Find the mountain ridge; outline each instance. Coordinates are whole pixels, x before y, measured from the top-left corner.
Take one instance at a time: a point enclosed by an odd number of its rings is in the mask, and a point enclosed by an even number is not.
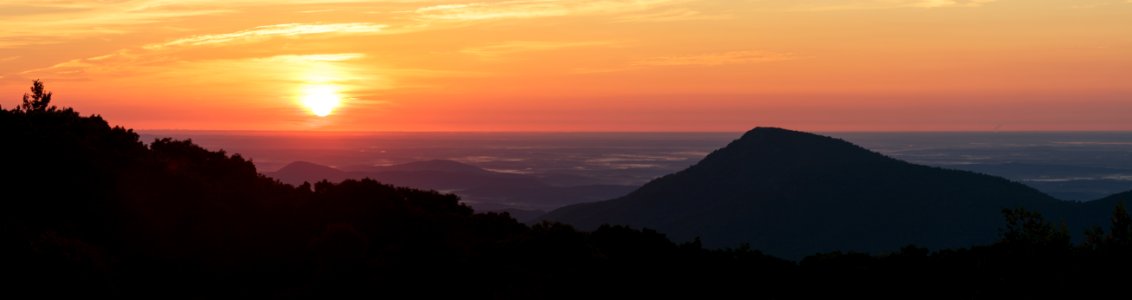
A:
[[[513,212],[515,217],[521,221],[532,221],[551,209],[584,201],[595,201],[625,194],[636,187],[630,186],[603,184],[587,184],[572,186],[559,186],[547,183],[542,178],[532,175],[495,172],[472,165],[450,160],[433,159],[383,166],[370,167],[363,171],[349,171],[305,161],[295,161],[274,172],[265,172],[264,174],[293,185],[299,185],[305,182],[314,183],[324,180],[338,182],[349,179],[371,178],[379,181],[398,185],[457,193],[467,203],[480,210],[487,211]]]
[[[587,230],[606,223],[653,228],[678,240],[690,240],[699,236],[707,246],[727,247],[748,243],[773,255],[792,257],[833,250],[874,252],[893,250],[910,243],[939,249],[992,243],[998,236],[1002,209],[1021,207],[1041,212],[1055,220],[1064,220],[1077,232],[1090,225],[1082,216],[1095,214],[1078,211],[1087,205],[1061,201],[1023,184],[987,174],[918,165],[898,160],[836,138],[778,128],[759,127],[748,132],[689,168],[654,180],[625,196],[606,201],[573,205],[552,211],[541,219],[565,222]],[[1099,203],[1087,207],[1104,206]]]

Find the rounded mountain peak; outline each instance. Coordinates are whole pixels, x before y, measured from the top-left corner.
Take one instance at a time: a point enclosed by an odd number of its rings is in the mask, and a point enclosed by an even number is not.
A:
[[[805,165],[827,167],[885,162],[889,163],[898,161],[840,139],[821,135],[772,127],[758,127],[747,132],[741,137],[709,155],[702,161],[700,165],[731,166],[744,165],[757,166],[761,169],[781,167],[790,168]]]

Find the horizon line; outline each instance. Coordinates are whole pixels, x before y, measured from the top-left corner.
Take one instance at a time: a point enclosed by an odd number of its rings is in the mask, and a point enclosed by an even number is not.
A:
[[[509,130],[392,130],[384,131],[376,130],[372,131],[354,130],[268,130],[246,129],[132,129],[136,132],[179,132],[218,133],[249,133],[300,134],[413,134],[426,133],[477,134],[630,134],[637,133],[642,134],[661,133],[684,134],[721,134],[744,133],[755,128],[737,131],[707,131],[645,130]],[[758,126],[757,128],[779,128],[797,131],[815,133],[859,133],[924,134],[962,133],[1068,133],[1132,133],[1132,130],[818,130],[812,131],[773,126]]]

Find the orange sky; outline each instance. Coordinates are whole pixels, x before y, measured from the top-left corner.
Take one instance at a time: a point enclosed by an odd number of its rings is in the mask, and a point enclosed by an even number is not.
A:
[[[58,104],[102,115],[115,124],[140,129],[398,131],[741,131],[756,126],[779,126],[812,131],[1005,130],[1132,130],[1132,0],[569,0],[439,1],[190,0],[0,1],[0,92],[0,106],[12,108],[34,78],[43,78]],[[326,117],[315,116],[307,102],[321,103]]]

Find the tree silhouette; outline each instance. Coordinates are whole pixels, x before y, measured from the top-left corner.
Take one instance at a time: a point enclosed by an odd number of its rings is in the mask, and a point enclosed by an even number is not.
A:
[[[1059,227],[1055,226],[1044,219],[1040,213],[1020,208],[1015,209],[1003,209],[1002,212],[1006,221],[1006,227],[1003,233],[1001,242],[1007,245],[1018,246],[1022,246],[1026,248],[1066,248],[1072,243],[1067,228],[1063,225]]]
[[[1132,246],[1132,219],[1127,212],[1124,202],[1119,202],[1115,208],[1111,220],[1111,231],[1108,237],[1108,243],[1119,248],[1127,248]]]
[[[43,82],[37,78],[33,83],[32,87],[30,88],[31,94],[25,93],[22,98],[22,102],[17,109],[24,111],[46,111],[55,110],[55,107],[50,105],[52,94],[51,92],[45,90]]]
[[[1090,249],[1100,249],[1120,251],[1132,248],[1132,217],[1128,213],[1124,202],[1118,202],[1112,214],[1111,219],[1110,232],[1106,234],[1101,227],[1095,226],[1085,232],[1086,238],[1083,246]]]

